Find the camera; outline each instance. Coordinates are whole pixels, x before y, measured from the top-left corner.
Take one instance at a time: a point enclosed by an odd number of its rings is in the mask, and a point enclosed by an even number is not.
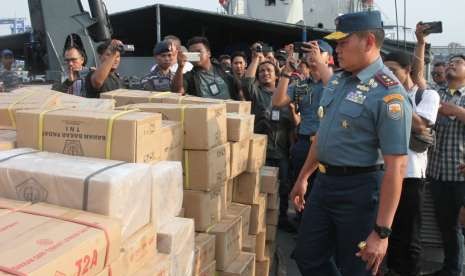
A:
[[[420,24],[424,25],[428,25],[430,27],[426,29],[425,29],[423,33],[426,35],[428,34],[437,33],[442,33],[443,29],[442,28],[442,22],[440,21],[436,21],[434,22],[421,22]]]
[[[135,47],[134,45],[126,44],[122,44],[118,45],[118,46],[117,50],[122,54],[126,52],[133,52],[135,51]]]
[[[260,44],[258,44],[255,49],[256,52],[258,53],[262,53],[263,51],[263,46]]]

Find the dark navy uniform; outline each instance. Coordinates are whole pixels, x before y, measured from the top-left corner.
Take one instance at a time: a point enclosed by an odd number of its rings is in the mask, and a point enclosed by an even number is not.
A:
[[[371,271],[366,271],[366,263],[355,255],[358,251],[358,243],[365,240],[374,228],[378,209],[379,191],[383,175],[382,164],[384,155],[406,155],[409,143],[409,137],[411,126],[412,108],[404,89],[380,58],[354,76],[349,72],[342,72],[333,76],[323,93],[317,113],[321,119],[318,134],[317,155],[320,162],[319,171],[305,208],[294,257],[303,275],[322,276],[352,276],[371,275]],[[367,17],[376,16],[379,21],[374,27],[381,28],[380,14],[376,12],[362,12],[359,16]],[[364,26],[355,30],[360,32],[364,28],[372,29],[373,25],[364,18],[353,18],[361,21]]]

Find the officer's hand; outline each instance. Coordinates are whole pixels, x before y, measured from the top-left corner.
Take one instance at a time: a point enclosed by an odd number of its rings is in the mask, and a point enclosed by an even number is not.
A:
[[[111,52],[116,53],[116,51],[119,51],[117,50],[125,45],[121,42],[122,41],[116,39],[112,39],[111,43],[110,44],[107,49],[109,49]]]
[[[426,39],[425,38],[427,35],[424,34],[424,31],[430,27],[430,26],[421,22],[420,22],[416,24],[416,29],[415,33],[417,40],[418,43],[422,44],[426,43]]]
[[[317,41],[312,41],[308,44],[310,45],[310,50],[308,55],[307,56],[307,62],[313,67],[319,64],[323,64],[324,62],[323,57],[321,52]]]
[[[439,114],[443,115],[444,116],[456,116],[457,113],[461,107],[458,106],[452,103],[446,102],[441,102],[441,104],[439,110],[438,109]]]
[[[291,192],[290,197],[293,203],[296,210],[300,212],[302,212],[305,206],[305,195],[307,188],[308,184],[306,180],[302,180],[298,179],[295,184]]]
[[[376,275],[382,262],[387,250],[388,244],[388,239],[381,239],[376,232],[372,231],[366,241],[366,245],[360,249],[360,251],[356,253],[356,256],[360,257],[363,261],[367,263],[366,268],[367,270],[371,270],[372,275]]]
[[[459,214],[459,221],[462,226],[465,226],[465,207],[461,207]]]
[[[179,51],[177,57],[178,66],[181,68],[183,68],[187,62],[187,56],[183,53],[185,52]]]

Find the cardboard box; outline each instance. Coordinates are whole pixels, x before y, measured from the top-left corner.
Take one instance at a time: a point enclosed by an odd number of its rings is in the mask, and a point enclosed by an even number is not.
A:
[[[194,243],[195,239],[194,232],[194,221],[191,219],[175,217],[168,223],[161,227],[157,235],[157,247],[159,252],[170,255],[172,265],[171,268],[171,275],[178,276],[191,275],[193,271],[194,259],[194,253],[195,247]]]
[[[96,275],[99,276],[124,276],[128,275],[127,270],[123,261],[123,257],[121,254],[118,259],[105,267],[103,271]],[[58,276],[60,274],[54,274]]]
[[[279,194],[275,193],[277,194],[267,194],[267,209],[270,210],[279,210],[279,206],[280,202]]]
[[[268,241],[266,242],[265,251],[265,255],[270,258],[271,262],[271,264],[273,260],[276,252],[277,243],[273,241]]]
[[[279,221],[279,210],[269,210],[269,208],[266,212],[266,224],[268,225],[272,225],[277,226]]]
[[[211,263],[215,261],[215,237],[216,236],[202,233],[198,233],[195,237],[195,246],[194,269],[194,275],[200,275],[205,268],[207,268]],[[216,262],[215,264],[215,270],[216,268]]]
[[[16,148],[16,132],[15,130],[11,130],[4,129],[0,130],[0,151],[8,150]]]
[[[184,190],[184,195],[183,206],[185,211],[184,215],[186,218],[190,218],[194,219],[195,225],[195,230],[200,232],[204,232],[206,231],[221,220],[221,210],[222,206],[221,199],[221,191],[220,187],[217,188],[209,192],[189,190]]]
[[[274,167],[264,166],[260,171],[262,185],[261,186],[261,192],[264,193],[270,194],[274,194],[278,193],[279,189],[279,169],[278,167]]]
[[[255,254],[243,252],[223,271],[219,273],[222,276],[254,276],[255,274]]]
[[[154,226],[152,224],[148,224],[133,235],[127,240],[123,242],[123,244],[121,252],[124,266],[126,270],[126,275],[130,275],[134,273],[139,270],[154,257],[155,253],[156,243],[156,234]]]
[[[241,217],[230,217],[228,216],[221,221],[212,228],[209,232],[209,234],[215,234],[215,243],[216,269],[221,271],[225,269],[230,264],[239,256],[242,246],[242,236],[241,221]]]
[[[244,239],[243,237],[243,242],[242,251],[246,252],[253,253],[255,254],[256,248],[256,235],[246,235]]]
[[[172,265],[170,256],[166,254],[159,253],[153,258],[152,258],[150,262],[146,264],[138,271],[132,275],[130,276],[171,276]]]
[[[275,225],[266,225],[266,241],[272,241],[272,242],[276,240],[277,230],[277,226]]]
[[[3,215],[8,214],[12,212],[14,212],[14,210],[19,210],[31,204],[30,202],[13,200],[8,199],[0,197],[0,217]]]
[[[233,216],[240,216],[242,219],[242,237],[246,237],[248,235],[249,231],[249,227],[251,210],[251,206],[249,205],[245,205],[236,203],[232,203],[230,207],[227,210],[227,214]]]
[[[221,217],[222,217],[226,216],[227,210],[227,209],[229,205],[227,201],[227,193],[226,186],[224,185],[220,187],[220,191],[221,191],[220,195],[221,205]]]
[[[0,266],[32,276],[53,275],[58,271],[66,275],[81,275],[86,271],[87,275],[95,275],[103,271],[105,267],[115,261],[119,256],[119,251],[121,247],[121,227],[118,220],[94,214],[41,203],[25,207],[18,211],[3,215],[0,221],[0,228],[3,232],[0,236]],[[0,273],[0,275],[10,275],[9,273]]]
[[[152,200],[151,221],[155,226],[157,230],[164,225],[180,214],[183,202],[183,182],[182,167],[179,162],[164,161],[153,164],[153,173]]]
[[[82,110],[95,110],[106,111],[115,109],[115,100],[111,99],[86,98],[64,93],[59,93],[59,104],[58,106],[62,107],[75,109]]]
[[[148,163],[159,160],[157,153],[156,132],[161,126],[161,114],[138,112],[122,113],[122,111],[97,111],[63,110],[59,109],[45,113],[41,110],[30,110],[17,112],[17,141],[18,147],[29,147],[43,150],[71,155],[82,156],[142,163]],[[43,136],[43,140],[38,139]]]
[[[182,96],[176,93],[177,94],[170,94],[160,95],[161,102],[166,103],[189,104],[220,104],[218,103],[226,104],[227,112],[230,113],[251,114],[251,101],[242,101],[226,100],[207,98],[192,96],[188,95],[186,96]]]
[[[266,225],[266,201],[267,197],[266,194],[259,194],[258,204],[253,204],[251,210],[250,225],[249,234],[257,234],[264,229],[265,229]]]
[[[230,148],[229,144],[225,144],[207,151],[193,150],[184,150],[184,160],[183,164],[184,172],[184,188],[187,189],[203,191],[209,191],[223,185],[229,177],[230,171]]]
[[[245,204],[254,204],[258,203],[258,199],[260,191],[260,176],[258,172],[253,173],[243,173],[234,179],[233,190],[233,202]]]
[[[256,260],[261,261],[265,259],[266,257],[266,231],[262,231],[256,235],[256,249],[255,247]]]
[[[231,147],[231,169],[230,178],[233,178],[244,172],[247,168],[248,160],[249,148],[249,144],[250,146],[249,140],[245,140],[238,142],[230,143]]]
[[[233,113],[227,113],[227,133],[228,141],[232,142],[236,142],[245,140],[249,140],[252,136],[254,132],[254,122],[255,116],[253,115]]]
[[[216,276],[216,261],[213,261],[205,267],[199,274],[194,274],[194,276]]]
[[[247,168],[247,172],[255,172],[259,171],[261,167],[265,164],[266,159],[267,141],[267,136],[265,135],[258,134],[254,134],[250,142],[249,157],[248,167]]]
[[[16,113],[21,110],[36,109],[44,109],[56,107],[59,103],[59,96],[61,93],[55,91],[45,90],[42,88],[28,87],[24,87],[15,90],[15,92],[9,93],[0,93],[0,129],[17,129],[17,122]]]
[[[0,163],[0,194],[7,198],[35,202],[44,202],[70,208],[83,210],[120,219],[122,223],[122,234],[124,239],[129,237],[151,221],[152,190],[154,169],[151,165],[144,164],[127,163],[116,161],[71,156],[53,153],[35,151],[23,148],[0,152],[0,160],[10,159]]]
[[[265,259],[260,261],[256,261],[256,266],[255,275],[258,276],[269,276],[270,264],[270,259],[268,258]]]
[[[122,109],[132,109],[136,108],[143,111],[161,113],[164,120],[168,120],[181,122],[184,132],[184,148],[192,150],[208,150],[227,142],[226,115],[226,106],[223,104],[203,105],[189,104],[166,104],[151,103],[147,104],[137,104],[120,107]]]
[[[170,161],[183,161],[183,148],[184,136],[182,127],[180,122],[171,121],[163,120],[161,128],[157,132],[157,145],[159,146],[160,156],[159,160]]]
[[[163,92],[153,92],[149,91],[141,90],[118,89],[100,94],[100,99],[112,99],[116,101],[116,106],[118,107],[126,105],[142,103],[162,103],[162,98],[167,96],[174,95],[178,95],[177,93]]]

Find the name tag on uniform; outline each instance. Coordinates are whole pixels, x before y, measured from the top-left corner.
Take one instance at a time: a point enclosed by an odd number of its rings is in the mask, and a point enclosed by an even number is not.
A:
[[[216,83],[213,83],[209,85],[210,93],[215,96],[219,94],[220,92],[218,86],[217,87]]]
[[[274,121],[279,121],[280,117],[280,111],[278,110],[272,110],[271,116],[271,120]]]
[[[346,97],[347,100],[354,102],[358,104],[363,104],[366,98],[366,96],[362,94],[364,93],[360,91],[356,91],[354,92],[349,92],[349,93]]]

